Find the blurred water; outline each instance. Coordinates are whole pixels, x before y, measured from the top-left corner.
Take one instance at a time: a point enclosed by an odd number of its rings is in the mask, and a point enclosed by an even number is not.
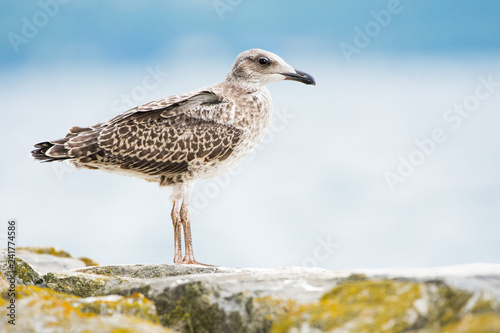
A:
[[[456,130],[442,116],[456,104],[470,103],[478,88],[490,76],[494,82],[500,82],[500,61],[486,57],[455,59],[432,57],[413,57],[360,61],[350,64],[335,58],[296,59],[283,57],[292,65],[315,76],[318,86],[311,87],[292,82],[277,83],[269,86],[274,99],[276,114],[273,130],[251,161],[244,162],[234,175],[197,183],[194,196],[193,233],[195,254],[200,261],[225,266],[260,266],[316,265],[332,269],[342,268],[397,267],[445,265],[472,262],[497,262],[500,255],[500,167],[499,124],[500,86],[493,85],[491,94],[479,102]],[[3,147],[0,180],[0,219],[17,218],[21,229],[20,245],[58,246],[77,256],[88,256],[100,263],[171,262],[173,255],[173,237],[168,196],[155,185],[136,179],[87,170],[75,172],[63,165],[37,163],[28,156],[34,142],[63,137],[69,127],[90,125],[116,115],[116,102],[142,84],[147,66],[158,67],[169,75],[154,88],[134,96],[133,102],[141,103],[160,97],[197,88],[223,79],[230,66],[225,58],[207,68],[203,62],[193,64],[180,58],[173,62],[151,61],[146,64],[97,64],[75,69],[71,64],[42,68],[26,66],[4,74],[0,84],[0,98],[3,106],[1,127]],[[385,176],[388,171],[398,176],[401,158],[408,160],[413,152],[425,160],[391,190]],[[419,154],[415,140],[428,140],[437,127],[447,136],[444,142],[435,144],[430,156]]]

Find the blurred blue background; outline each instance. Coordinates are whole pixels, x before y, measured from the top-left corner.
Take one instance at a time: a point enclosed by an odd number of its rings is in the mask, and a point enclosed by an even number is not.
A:
[[[86,170],[77,172],[63,163],[39,164],[28,155],[36,142],[63,137],[72,125],[87,126],[108,119],[129,108],[154,99],[194,89],[223,80],[238,53],[251,48],[262,48],[276,53],[294,67],[313,75],[318,82],[315,88],[287,81],[269,85],[276,106],[273,125],[256,153],[231,174],[197,183],[193,198],[193,234],[195,255],[199,261],[223,266],[260,267],[299,265],[316,266],[330,269],[380,267],[436,266],[475,262],[499,262],[500,252],[500,112],[500,3],[492,1],[263,1],[91,1],[44,0],[0,3],[0,79],[2,158],[0,178],[0,214],[4,244],[7,218],[15,217],[19,223],[18,246],[57,246],[76,256],[89,256],[102,264],[172,262],[173,240],[168,192],[141,180]]]

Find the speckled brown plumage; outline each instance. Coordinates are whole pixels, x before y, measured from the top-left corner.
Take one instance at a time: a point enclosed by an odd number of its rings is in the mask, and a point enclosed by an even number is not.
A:
[[[88,168],[109,170],[121,169],[128,173],[142,174],[142,178],[150,180],[158,180],[172,186],[174,176],[186,173],[188,178],[191,164],[205,164],[226,160],[235,149],[242,136],[242,130],[230,125],[217,122],[207,116],[203,117],[191,115],[186,112],[179,112],[180,107],[199,102],[201,108],[214,107],[221,102],[208,92],[194,93],[187,99],[162,107],[163,100],[129,111],[112,119],[108,122],[87,128],[73,127],[65,138],[37,144],[38,149],[33,151],[34,157],[46,161],[72,159],[74,164]]]
[[[275,54],[257,49],[242,52],[237,58],[232,69],[223,82],[187,93],[156,100],[129,110],[105,122],[89,127],[72,127],[64,138],[36,144],[32,154],[35,159],[47,162],[67,160],[78,167],[102,170],[141,178],[157,182],[162,186],[172,186],[174,203],[172,218],[174,226],[175,248],[174,263],[196,263],[192,250],[189,211],[189,198],[193,184],[197,179],[217,176],[233,168],[254,149],[263,137],[271,119],[272,101],[265,84],[283,80],[293,80],[308,84],[315,84],[312,77],[291,67]],[[181,225],[184,232],[186,247],[186,256],[181,259]]]

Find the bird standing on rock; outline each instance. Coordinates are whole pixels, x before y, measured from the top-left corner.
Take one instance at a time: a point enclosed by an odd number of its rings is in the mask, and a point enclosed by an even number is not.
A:
[[[315,79],[310,75],[294,69],[278,56],[270,52],[259,49],[252,49],[239,54],[225,81],[190,92],[159,99],[133,108],[105,122],[87,128],[75,127],[71,128],[65,138],[36,144],[32,154],[35,159],[47,162],[67,160],[77,167],[102,170],[140,178],[172,188],[173,209],[171,214],[174,230],[175,249],[174,263],[198,264],[193,253],[189,207],[190,197],[195,180],[218,176],[236,167],[261,141],[270,123],[272,111],[272,100],[266,84],[284,80],[292,80],[315,86]],[[181,228],[184,232],[185,254],[182,258],[182,241]]]

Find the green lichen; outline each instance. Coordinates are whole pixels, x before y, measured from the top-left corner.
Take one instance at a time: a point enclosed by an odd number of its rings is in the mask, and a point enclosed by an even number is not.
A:
[[[16,257],[14,261],[14,264],[16,276],[16,283],[21,284],[32,285],[38,283],[41,279],[41,275],[28,264],[27,262],[20,258]]]
[[[217,304],[212,304],[209,298],[210,292],[204,288],[200,282],[184,284],[173,292],[174,299],[164,298],[156,302],[157,308],[160,315],[160,322],[165,326],[187,332],[218,332],[222,331],[225,321],[225,313],[219,308]]]
[[[103,295],[103,291],[106,284],[110,279],[106,277],[90,277],[83,274],[77,274],[71,275],[52,273],[48,273],[44,276],[47,287],[61,293],[83,297],[99,296]]]
[[[298,309],[297,301],[293,300],[288,300],[278,299],[271,296],[266,296],[257,298],[249,299],[248,303],[252,305],[247,306],[249,332],[259,331],[268,332],[271,328],[274,321]]]
[[[10,287],[10,283],[7,280],[5,276],[1,270],[0,271],[0,291],[5,290],[3,289],[8,289]]]
[[[210,267],[201,267],[197,266],[191,267],[182,265],[166,264],[152,265],[154,264],[141,265],[137,265],[128,265],[122,266],[118,265],[106,266],[90,267],[78,269],[79,272],[90,274],[136,278],[142,279],[157,278],[193,274],[216,273],[218,268]]]
[[[430,288],[437,288],[437,294],[434,301],[431,315],[429,319],[431,323],[435,321],[439,323],[438,326],[441,327],[449,323],[460,319],[460,313],[465,304],[469,301],[472,296],[472,293],[466,291],[452,288],[439,281],[437,284],[430,284]]]
[[[5,278],[12,278],[13,273],[17,284],[34,284],[40,281],[41,275],[26,262],[22,259],[14,256],[10,256],[4,251],[0,251],[0,271]]]
[[[499,312],[500,314],[500,303],[499,305],[493,295],[489,294],[481,293],[476,293],[474,298],[474,302],[471,307],[470,312],[475,314],[476,313],[495,312]]]
[[[392,333],[422,330],[426,332],[437,332],[442,328],[458,322],[466,315],[472,314],[472,311],[494,311],[496,304],[494,300],[481,297],[472,298],[472,294],[468,292],[451,288],[440,282],[417,283],[408,281],[382,280],[348,279],[327,293],[316,303],[301,305],[274,321],[271,332],[288,332],[294,328],[308,327],[324,331],[332,331],[336,329],[347,329],[353,332],[365,332]]]
[[[347,282],[352,281],[350,282],[359,281],[367,280],[368,279],[366,275],[364,274],[352,273],[354,274],[351,274],[347,277],[342,280],[342,282]]]
[[[78,303],[77,308],[83,313],[89,313],[103,315],[124,314],[148,321],[154,323],[159,323],[159,321],[155,306],[152,302],[139,293],[136,293],[129,296],[119,297],[117,300],[104,297],[99,299],[93,300],[90,302],[84,301]]]
[[[83,272],[89,274],[93,274],[107,276],[118,276],[116,275],[122,276],[120,270],[123,270],[123,268],[119,266],[98,266],[87,269],[80,269],[77,271]]]
[[[223,294],[215,287],[198,282],[193,282],[180,285],[174,288],[167,288],[160,294],[153,297],[162,325],[184,332],[268,332],[274,320],[289,312],[296,306],[295,301],[287,301],[274,298],[270,296],[257,298],[252,296],[247,292],[243,292],[230,295]]]

